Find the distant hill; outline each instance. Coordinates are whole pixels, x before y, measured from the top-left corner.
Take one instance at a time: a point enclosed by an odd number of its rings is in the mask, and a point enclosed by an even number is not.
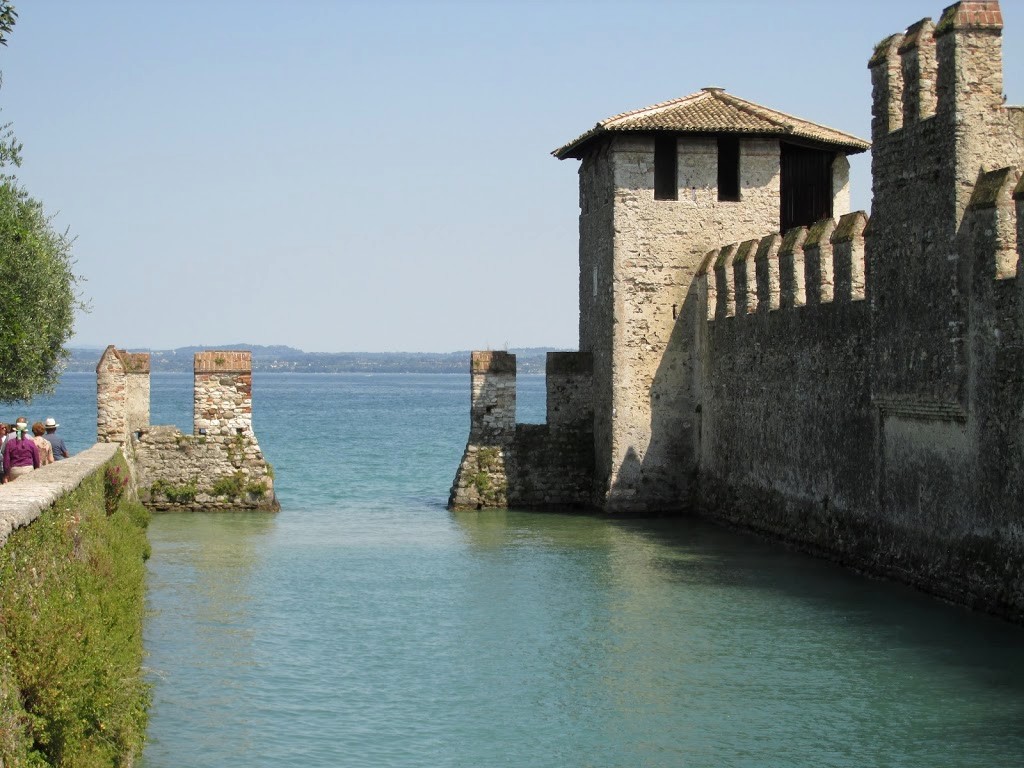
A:
[[[211,349],[228,350],[252,350],[254,371],[271,372],[339,373],[346,372],[416,373],[468,373],[470,352],[428,353],[387,352],[373,353],[348,352],[332,353],[305,352],[293,347],[278,345],[267,346],[240,344],[191,346],[168,350],[133,348],[128,351],[150,353],[152,372],[192,372],[194,353]],[[546,353],[556,348],[540,347],[507,350],[517,355],[517,371],[523,374],[542,374],[545,369]],[[71,348],[67,371],[94,371],[102,350],[93,348]]]

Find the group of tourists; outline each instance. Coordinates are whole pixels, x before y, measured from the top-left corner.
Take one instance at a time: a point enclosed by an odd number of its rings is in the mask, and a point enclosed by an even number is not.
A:
[[[2,458],[3,472],[2,483],[8,483],[20,476],[40,467],[70,457],[64,442],[55,432],[59,426],[52,417],[45,418],[45,422],[36,422],[30,428],[26,417],[19,417],[14,424],[0,423],[0,454]]]

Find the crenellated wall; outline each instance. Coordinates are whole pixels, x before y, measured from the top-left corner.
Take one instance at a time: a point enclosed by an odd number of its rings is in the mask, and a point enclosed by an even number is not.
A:
[[[590,354],[573,352],[548,352],[546,369],[547,399],[547,419],[545,424],[517,424],[515,420],[516,365],[515,354],[488,351],[471,353],[471,419],[470,436],[450,494],[449,509],[477,509],[506,506],[564,508],[589,506],[592,496],[594,459],[592,373],[593,362]]]
[[[968,301],[971,265],[959,257],[955,239],[979,172],[1020,164],[1024,150],[1017,111],[1003,105],[1001,33],[1002,21],[997,1],[977,0],[948,7],[935,27],[927,18],[880,43],[869,63],[873,85],[872,132],[873,217],[870,233],[873,257],[868,268],[874,275],[872,301],[875,368],[874,397],[898,411],[902,402],[930,403],[937,407],[962,410],[966,406]]]
[[[697,494],[698,506],[705,514],[790,539],[795,532],[805,545],[825,550],[833,543],[839,521],[852,512],[870,508],[873,486],[870,472],[864,472],[864,459],[873,453],[874,425],[869,386],[870,318],[863,287],[865,213],[855,212],[786,233],[726,246],[708,253],[698,272],[698,295],[702,316],[708,319],[699,333],[701,406],[699,432],[700,464]]]
[[[143,504],[160,509],[278,509],[273,482],[273,470],[264,457],[252,428],[252,403],[251,352],[209,351],[195,354],[194,370],[194,434],[185,436],[175,427],[149,425],[150,385],[149,354],[129,353],[111,346],[106,349],[97,367],[98,442],[121,442],[128,457]]]
[[[879,398],[877,380],[883,374],[875,354],[877,313],[866,297],[893,291],[884,271],[865,274],[866,266],[886,257],[876,251],[876,221],[859,212],[760,240],[727,245],[707,253],[698,273],[698,295],[705,323],[699,338],[701,388],[700,457],[696,506],[702,513],[734,525],[760,531],[871,572],[895,576],[939,595],[1020,620],[1024,619],[1024,433],[1024,278],[1017,277],[1024,247],[1024,186],[1019,169],[1005,168],[978,174],[950,248],[966,271],[963,403],[925,397]]]

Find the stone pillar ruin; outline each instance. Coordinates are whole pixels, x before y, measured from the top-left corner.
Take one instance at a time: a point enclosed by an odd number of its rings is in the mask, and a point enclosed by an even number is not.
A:
[[[146,353],[130,353],[109,344],[97,365],[97,441],[126,443],[129,434],[147,426],[149,422],[150,382],[150,355]]]
[[[471,355],[471,419],[469,439],[451,490],[448,507],[455,509],[481,509],[487,507],[503,507],[508,505],[508,477],[506,467],[507,455],[516,432],[516,358],[514,354],[500,351],[473,351]]]
[[[471,355],[471,439],[483,439],[500,440],[514,430],[516,421],[516,358],[514,354],[500,351],[475,351]]]
[[[97,442],[125,442],[128,433],[127,420],[127,376],[124,364],[114,345],[109,345],[105,350],[97,365]]]
[[[252,425],[252,372],[251,351],[207,351],[194,354],[194,434],[212,437],[233,437],[237,435],[253,436]]]

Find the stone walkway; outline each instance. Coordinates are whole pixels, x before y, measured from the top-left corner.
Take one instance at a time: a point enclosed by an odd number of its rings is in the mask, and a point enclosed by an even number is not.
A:
[[[116,443],[98,443],[90,448],[69,458],[41,468],[11,483],[0,485],[0,548],[5,543],[11,532],[32,522],[45,510],[52,506],[60,496],[77,488],[85,478],[94,472],[113,457],[120,446]]]

